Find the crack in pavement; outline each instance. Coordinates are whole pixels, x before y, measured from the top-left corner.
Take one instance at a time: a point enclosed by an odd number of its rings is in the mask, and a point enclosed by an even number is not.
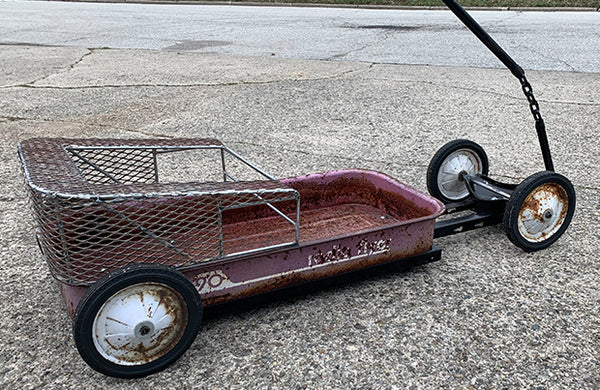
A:
[[[430,81],[418,81],[423,83],[427,83],[431,85],[439,86],[472,92],[486,93],[489,94],[509,98],[515,100],[522,100],[524,96],[515,96],[510,94],[483,89],[464,87],[454,85],[450,85],[442,83],[438,83]],[[537,98],[535,99],[539,102],[550,104],[564,104],[584,106],[596,106],[600,105],[600,103],[592,102],[565,101],[557,100],[550,100]]]
[[[521,44],[523,45],[519,45],[519,47],[522,47],[532,52],[541,57],[552,60],[557,61],[565,65],[569,70],[573,72],[577,71],[575,67],[574,67],[564,60],[550,56],[547,55],[543,52],[533,49],[531,47]]]
[[[522,95],[517,96],[508,93],[498,92],[490,90],[473,87],[467,87],[426,80],[407,80],[395,79],[394,82],[409,84],[428,84],[434,86],[472,92],[483,93],[508,98],[515,100],[519,100],[524,99]],[[586,102],[562,100],[550,100],[537,98],[535,99],[539,102],[550,104],[562,104],[584,106],[599,106],[600,102]],[[386,79],[378,79],[382,81]]]
[[[383,164],[387,164],[391,162],[384,160],[372,159],[360,157],[343,156],[339,155],[323,153],[317,153],[310,151],[306,150],[302,150],[290,148],[279,146],[277,149],[280,151],[311,156],[316,156],[320,157],[333,158],[341,160],[350,161],[354,161],[358,160],[370,163]],[[232,141],[227,144],[236,144],[245,146],[249,146],[264,149],[267,145],[255,143],[256,142],[240,141]],[[426,164],[422,164],[414,163],[413,166],[426,168],[428,166]]]
[[[384,29],[379,38],[375,42],[369,43],[357,48],[341,53],[333,55],[324,59],[328,61],[343,58],[349,55],[349,54],[359,52],[365,50],[366,48],[378,45],[388,40],[395,31],[389,30]],[[346,28],[356,28],[357,26],[348,23],[344,23],[341,27]]]
[[[355,161],[360,160],[368,163],[381,164],[387,164],[391,161],[358,157],[360,158],[323,153],[316,153],[309,151],[283,147],[278,147],[279,151],[305,155],[308,156],[314,156],[338,159],[346,161]],[[494,177],[501,179],[506,179],[518,184],[526,178],[519,176],[520,177],[504,174],[495,174]],[[243,141],[232,141],[227,144],[234,144],[259,148],[264,149],[266,145],[253,142]],[[600,187],[596,187],[583,184],[577,184],[577,187],[586,190],[598,190]],[[413,161],[413,167],[426,169],[429,163],[425,164],[420,164]]]
[[[371,69],[374,64],[370,63],[369,66],[348,70],[331,75],[311,78],[287,78],[276,80],[254,81],[223,82],[215,83],[201,83],[179,84],[146,83],[130,84],[105,84],[93,85],[71,86],[41,85],[35,85],[34,83],[38,82],[50,76],[45,76],[44,78],[28,83],[9,86],[0,86],[0,88],[19,88],[42,89],[71,90],[99,89],[108,88],[183,88],[206,87],[241,86],[242,85],[262,85],[275,84],[289,82],[319,81],[338,78],[351,74]],[[73,66],[80,62],[86,56],[83,56],[79,61],[72,65]]]
[[[0,115],[0,122],[11,122],[20,121],[24,121],[31,120],[28,118],[20,117],[8,116]]]
[[[87,48],[88,52],[84,54],[76,61],[72,64],[71,64],[67,70],[67,72],[71,71],[87,57],[93,54],[97,49],[91,48]]]
[[[35,83],[40,82],[50,77],[64,73],[67,73],[71,71],[87,57],[94,53],[95,49],[91,48],[87,48],[88,52],[84,54],[78,59],[74,62],[68,65],[64,68],[60,69],[55,72],[48,74],[25,83],[9,85],[1,85],[0,89],[4,89],[22,87],[33,87]]]
[[[132,129],[121,127],[117,127],[110,125],[100,124],[96,124],[97,126],[102,127],[119,130],[122,131],[141,135],[146,137],[153,138],[162,138],[175,139],[179,137],[169,134],[155,133],[147,132],[140,130],[136,129]]]
[[[307,150],[302,150],[283,147],[278,147],[279,151],[310,156],[314,156],[330,158],[347,161],[354,161],[358,160],[373,164],[387,164],[391,161],[384,160],[350,156],[344,156],[333,154],[321,153],[317,153]],[[94,123],[90,125],[99,128],[108,128],[112,130],[116,130],[141,135],[150,138],[163,138],[174,139],[178,137],[177,135],[149,132],[137,129],[133,129],[100,123]],[[25,120],[49,122],[76,124],[82,124],[81,122],[75,121],[46,119],[24,118],[18,118],[18,120]],[[246,141],[231,141],[227,144],[255,147],[264,149],[267,145]],[[495,177],[499,179],[508,180],[517,183],[521,182],[525,178],[504,174],[496,174]],[[578,184],[577,187],[586,190],[599,190],[600,188],[589,185],[582,184]],[[426,169],[428,164],[421,164],[413,162],[414,167]],[[371,120],[368,123],[369,126],[374,126]]]
[[[84,121],[68,120],[63,119],[41,118],[10,117],[8,116],[0,116],[0,123],[3,123],[13,121],[25,121],[40,122],[77,125],[85,125],[91,128],[106,128],[119,131],[135,133],[151,137],[157,137],[174,138],[174,136],[165,134],[148,133],[141,131],[113,125],[107,125],[107,124]]]
[[[41,77],[33,81],[26,83],[12,85],[0,86],[0,89],[17,88],[69,90],[132,88],[184,88],[207,87],[241,86],[246,85],[265,85],[286,82],[319,81],[338,78],[355,73],[359,73],[363,71],[368,71],[377,65],[389,65],[381,63],[368,63],[368,66],[344,71],[336,74],[321,77],[309,78],[293,78],[274,80],[206,83],[173,84],[153,83],[115,84],[105,84],[74,86],[35,85],[43,80],[55,75],[69,72],[97,50],[104,50],[95,48],[87,48],[88,52],[84,54],[74,62],[66,67],[52,74]],[[485,93],[517,100],[522,98],[514,95],[482,89],[465,87],[424,80],[396,80],[396,81],[408,83],[426,83],[431,85],[473,92]],[[538,102],[576,105],[585,106],[595,106],[600,105],[600,103],[538,99]],[[341,54],[335,55],[331,58],[336,58],[345,56],[350,53],[362,50],[371,45],[366,45],[359,48]],[[0,116],[6,120],[27,120],[27,118],[22,119]],[[388,39],[392,32],[385,32],[383,40]],[[574,70],[574,68],[564,61],[557,59],[562,62],[567,66]]]

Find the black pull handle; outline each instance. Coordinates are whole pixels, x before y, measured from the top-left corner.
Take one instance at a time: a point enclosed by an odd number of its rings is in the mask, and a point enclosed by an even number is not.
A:
[[[529,102],[531,110],[535,120],[537,134],[546,170],[550,171],[554,171],[552,159],[544,122],[539,111],[538,104],[533,95],[533,92],[525,76],[525,72],[498,44],[471,16],[463,7],[454,0],[442,0],[444,3],[482,43],[502,62],[521,83],[524,92]]]
[[[442,0],[446,5],[481,42],[511,71],[513,75],[519,79],[524,76],[524,71],[498,44],[467,12],[463,7],[454,0]]]

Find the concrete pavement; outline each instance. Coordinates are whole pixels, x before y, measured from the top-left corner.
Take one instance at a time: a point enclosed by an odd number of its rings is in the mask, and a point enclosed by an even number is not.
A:
[[[600,210],[597,163],[600,159],[597,125],[600,121],[600,76],[594,73],[528,72],[546,121],[557,170],[571,179],[577,188],[578,206],[572,225],[563,238],[548,250],[528,255],[512,245],[497,226],[435,241],[444,251],[442,261],[402,272],[287,297],[240,310],[227,308],[209,312],[196,342],[183,358],[163,372],[138,380],[117,380],[95,373],[80,359],[71,336],[71,323],[49,271],[40,259],[15,151],[19,141],[31,137],[215,137],[278,177],[350,167],[376,168],[424,191],[426,166],[437,147],[454,138],[470,138],[483,145],[490,157],[492,176],[515,182],[543,168],[531,117],[517,81],[505,70],[302,60],[167,51],[104,49],[0,45],[0,189],[1,238],[0,287],[4,304],[0,307],[0,388],[152,389],[500,389],[579,389],[600,387],[600,266],[598,262]]]
[[[449,10],[393,10],[295,7],[208,6],[171,4],[97,4],[64,2],[10,1],[0,3],[0,44],[32,44],[97,48],[134,48],[257,56],[272,56],[286,58],[373,62],[378,63],[489,67],[499,68],[503,66],[460,22]],[[551,12],[479,11],[472,11],[473,16],[525,69],[600,72],[600,12]]]

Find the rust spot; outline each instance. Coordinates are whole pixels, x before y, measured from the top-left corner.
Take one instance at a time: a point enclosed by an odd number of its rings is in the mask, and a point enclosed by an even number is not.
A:
[[[148,347],[144,346],[144,341],[136,342],[133,346],[131,342],[119,346],[112,343],[105,338],[106,343],[113,349],[119,352],[115,354],[120,360],[132,363],[143,364],[154,361],[172,350],[181,339],[187,327],[189,315],[187,306],[183,298],[180,293],[167,287],[162,287],[158,288],[150,288],[144,293],[153,295],[158,302],[160,306],[164,308],[165,314],[171,316],[172,320],[172,324],[159,330],[155,330],[155,332],[148,341]],[[144,294],[139,293],[140,296]]]
[[[530,210],[534,219],[544,223],[544,211],[542,201],[549,201],[555,199],[557,199],[559,203],[563,205],[561,212],[558,218],[559,222],[564,219],[568,210],[568,195],[563,187],[554,183],[547,183],[538,187],[528,195],[523,203],[520,213],[521,217],[526,210]]]
[[[136,347],[131,349],[133,351],[131,352],[137,353],[137,354],[142,356],[144,361],[151,361],[147,358],[146,354],[146,350],[143,344],[143,343],[140,342]]]
[[[108,339],[105,339],[105,341],[109,346],[115,350],[117,350],[122,349],[128,345],[130,344],[128,343],[126,344],[121,347],[120,348],[111,343]]]
[[[543,230],[539,232],[540,238],[545,240],[548,236],[555,233],[554,228],[562,223],[566,217],[568,210],[568,205],[569,201],[567,192],[563,187],[555,183],[547,183],[539,186],[526,197],[519,213],[519,218],[524,218],[524,212],[529,211],[533,219],[541,223],[547,222],[544,218],[545,211],[544,204],[545,202],[562,204],[559,215],[556,218],[552,226],[549,226],[547,231]],[[556,213],[559,210],[551,210]]]
[[[301,200],[300,204],[301,212],[329,207],[344,204],[361,204],[376,208],[400,221],[408,220],[426,216],[432,213],[426,208],[418,207],[412,202],[399,194],[378,188],[371,182],[365,178],[342,177],[327,183],[321,183],[298,181],[288,183],[288,185],[299,192]],[[261,205],[226,211],[223,214],[223,223],[227,224],[263,218],[273,213],[267,206]],[[296,205],[295,200],[277,203],[278,207],[287,215],[293,217]]]
[[[530,193],[526,198],[522,206],[521,212],[520,213],[522,217],[526,211],[530,211],[534,219],[543,222],[543,212],[544,211],[540,212],[541,204],[537,198],[535,198],[535,193]]]

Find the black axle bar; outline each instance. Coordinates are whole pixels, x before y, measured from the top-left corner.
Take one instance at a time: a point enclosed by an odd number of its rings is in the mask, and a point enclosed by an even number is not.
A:
[[[481,212],[451,219],[442,221],[438,221],[435,223],[434,234],[434,238],[439,238],[488,226],[499,224],[503,220],[503,215],[504,214],[492,211],[485,212]]]

